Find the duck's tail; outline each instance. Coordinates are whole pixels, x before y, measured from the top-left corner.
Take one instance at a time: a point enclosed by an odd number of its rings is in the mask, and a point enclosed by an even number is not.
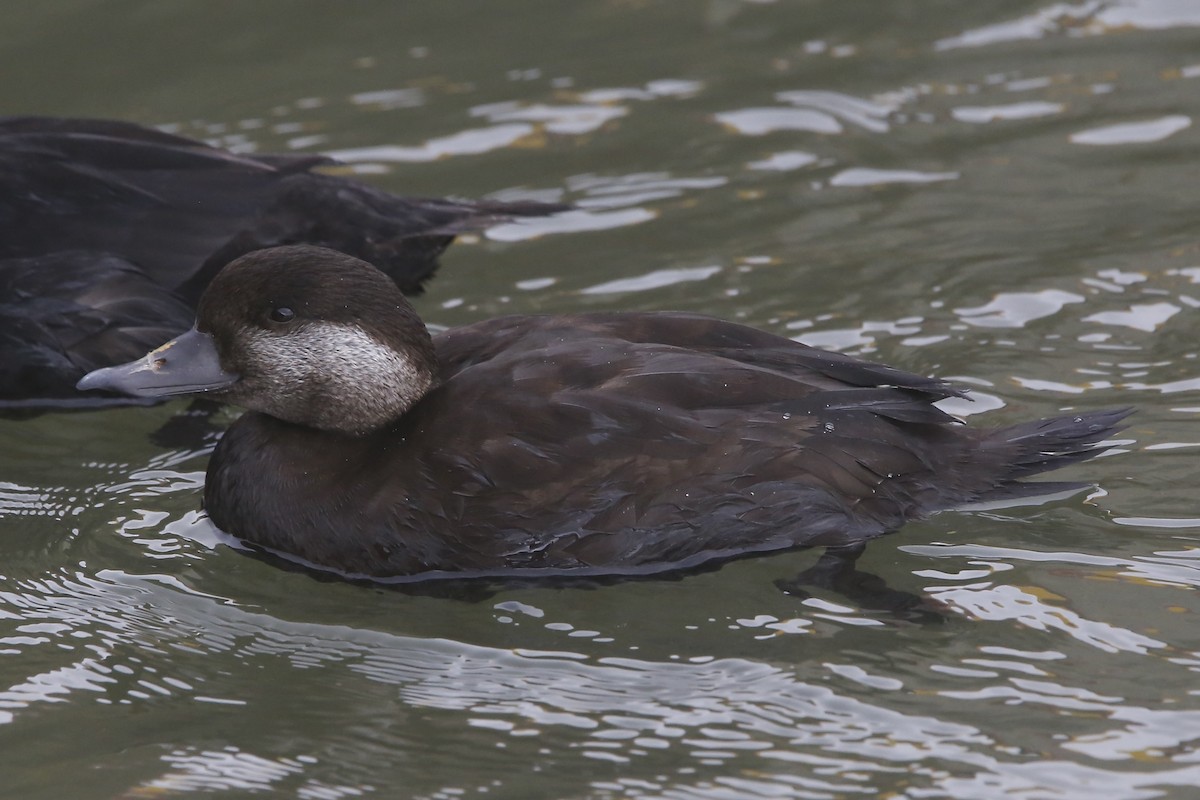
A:
[[[1113,445],[1104,446],[1099,444],[1124,429],[1123,421],[1135,411],[1131,406],[1048,418],[987,432],[981,442],[983,451],[998,456],[1005,465],[1004,471],[991,487],[977,496],[975,503],[999,503],[1033,497],[1078,491],[1089,487],[1091,483],[1069,482],[1026,482],[1022,479],[1089,459],[1108,451]]]

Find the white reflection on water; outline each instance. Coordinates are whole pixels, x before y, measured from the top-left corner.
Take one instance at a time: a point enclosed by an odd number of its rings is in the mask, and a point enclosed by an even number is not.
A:
[[[698,95],[705,87],[701,81],[680,79],[660,79],[647,82],[642,88],[631,87],[601,88],[584,91],[579,94],[579,99],[587,103],[610,103],[626,100],[651,100],[659,98],[689,98]]]
[[[1144,654],[1150,650],[1167,646],[1163,642],[1101,621],[1087,619],[1072,610],[1044,603],[1038,596],[1017,586],[976,583],[957,587],[949,586],[928,587],[928,591],[938,600],[973,618],[996,621],[1010,620],[1038,631],[1057,630],[1067,633],[1080,642],[1108,652],[1129,652]]]
[[[682,283],[705,280],[722,271],[721,266],[704,266],[699,267],[658,270],[638,276],[607,282],[582,289],[580,294],[606,294],[645,291]]]
[[[307,767],[318,763],[317,759],[303,754],[292,757],[270,758],[261,757],[232,746],[217,750],[203,750],[196,748],[179,748],[161,757],[170,768],[165,774],[143,783],[141,788],[133,792],[134,797],[163,792],[228,792],[232,791],[261,792],[286,788],[278,785],[290,777],[300,775]],[[310,779],[296,789],[294,796],[302,800],[336,800],[373,793],[376,787],[370,786],[333,785]]]
[[[487,231],[486,238],[497,241],[520,241],[545,235],[609,229],[642,223],[657,218],[658,212],[642,204],[680,197],[689,192],[717,188],[729,183],[726,178],[718,176],[692,177],[677,177],[661,171],[612,176],[588,174],[573,176],[567,181],[567,190],[572,196],[573,210],[551,216],[516,220],[494,226]],[[511,198],[511,195],[501,195],[500,199]]]
[[[702,664],[658,663],[624,657],[588,658],[579,654],[487,648],[441,639],[418,639],[347,627],[291,623],[242,610],[214,598],[183,593],[137,576],[110,573],[99,579],[78,576],[26,584],[21,591],[0,593],[0,601],[26,615],[62,621],[52,636],[67,637],[67,629],[90,631],[87,655],[69,666],[42,672],[0,693],[0,706],[13,712],[81,692],[95,693],[99,701],[125,703],[178,694],[207,697],[203,672],[184,681],[163,675],[141,658],[130,658],[129,644],[139,644],[134,651],[170,653],[172,668],[197,673],[195,657],[222,654],[240,659],[279,657],[302,669],[342,667],[371,680],[397,686],[404,702],[413,706],[470,712],[473,720],[502,720],[490,727],[500,730],[564,728],[587,732],[578,747],[627,761],[659,745],[682,748],[700,760],[728,758],[747,749],[766,750],[815,736],[837,751],[870,742],[880,749],[931,748],[948,757],[986,740],[974,728],[892,711],[798,680],[790,670],[736,658],[717,658]],[[163,759],[178,767],[178,753]],[[199,753],[200,764],[212,766],[208,757]],[[612,731],[634,731],[634,737]]]
[[[597,210],[579,209],[561,213],[548,217],[529,218],[493,226],[486,233],[486,238],[494,241],[513,242],[526,240],[552,234],[605,230],[639,224],[655,219],[658,215],[654,210],[638,207],[612,210]]]
[[[968,47],[980,47],[1012,41],[1038,39],[1051,35],[1097,35],[1133,29],[1151,30],[1168,28],[1200,26],[1200,6],[1187,0],[1117,0],[1110,2],[1091,1],[1078,3],[1053,3],[1029,15],[1009,21],[982,26],[939,41],[934,45],[939,51]]]
[[[976,545],[903,545],[904,550],[929,557],[952,556],[966,556],[991,559],[999,559],[1003,562],[1058,562],[1069,564],[1117,568],[1117,574],[1130,578],[1168,586],[1200,588],[1200,548],[1177,551],[1161,551],[1151,555],[1127,558],[1072,552],[1047,552]]]
[[[865,321],[852,328],[827,328],[822,324],[820,330],[807,330],[815,327],[820,323],[828,323],[832,320],[827,314],[817,320],[802,319],[790,322],[785,326],[789,331],[802,330],[806,332],[792,338],[810,346],[836,350],[855,349],[863,354],[872,352],[878,335],[906,336],[905,343],[911,346],[920,346],[941,341],[945,338],[940,336],[927,338],[913,336],[921,331],[922,317],[908,317],[893,321]]]
[[[743,135],[758,136],[779,131],[803,131],[827,134],[840,133],[843,129],[841,124],[832,115],[818,110],[773,107],[749,108],[715,114],[716,121]]]
[[[568,190],[573,193],[580,193],[584,196],[576,204],[583,208],[597,208],[620,207],[655,200],[677,197],[690,190],[704,190],[726,186],[728,178],[720,176],[689,177],[675,176],[665,172],[643,172],[623,175],[606,175],[584,174],[570,177],[567,182]]]
[[[387,110],[420,106],[426,102],[426,95],[424,90],[420,88],[400,88],[396,89],[379,90],[355,93],[350,96],[350,101],[357,105],[372,106],[382,110]]]
[[[1022,763],[996,763],[993,768],[964,777],[949,777],[939,785],[940,793],[916,791],[909,795],[914,798],[947,796],[961,800],[993,800],[999,797],[1027,797],[1090,800],[1097,798],[1122,798],[1130,800],[1162,797],[1161,789],[1167,787],[1193,788],[1200,784],[1200,767],[1192,766],[1141,773],[1122,772],[1068,761],[1047,759]]]
[[[508,123],[459,132],[431,139],[418,146],[384,145],[329,151],[328,155],[339,160],[352,163],[365,162],[428,162],[451,156],[478,155],[510,146],[535,131],[534,126],[526,123]]]
[[[804,151],[781,151],[773,154],[765,159],[748,163],[747,168],[756,170],[786,172],[816,163],[819,159],[817,155]]]
[[[494,123],[527,122],[541,124],[548,133],[578,135],[596,131],[607,123],[629,114],[629,109],[621,106],[580,104],[576,105],[524,104],[516,100],[474,107],[470,112],[472,116],[485,118]]]
[[[883,102],[878,99],[868,100],[839,92],[823,90],[795,90],[776,93],[776,99],[797,107],[822,110],[839,119],[866,130],[877,133],[885,133],[890,129],[886,119],[895,109],[897,104],[893,102]]]
[[[1075,144],[1098,146],[1147,143],[1160,141],[1190,127],[1192,122],[1189,117],[1181,115],[1170,115],[1150,120],[1118,124],[1085,130],[1072,134],[1068,139]]]
[[[890,184],[922,184],[956,180],[961,176],[958,172],[924,172],[916,170],[894,170],[867,168],[848,168],[837,173],[829,180],[830,186],[847,187],[855,187],[878,186]]]
[[[1115,517],[1112,521],[1116,524],[1133,527],[1160,528],[1176,529],[1180,528],[1191,529],[1200,528],[1200,518],[1173,518],[1151,517]],[[1149,450],[1154,448],[1145,448]]]
[[[244,705],[255,714],[259,697],[253,681],[237,682],[241,696],[216,695],[208,685],[233,669],[260,670],[264,659],[280,660],[299,670],[335,671],[319,682],[344,687],[352,676],[395,688],[400,705],[454,714],[460,725],[510,741],[534,737],[546,751],[632,766],[664,750],[678,751],[696,766],[740,763],[771,796],[800,796],[800,788],[871,794],[901,773],[915,796],[973,795],[974,787],[1045,779],[1018,749],[1006,760],[1006,746],[976,726],[892,708],[884,697],[906,697],[906,680],[863,664],[826,660],[823,669],[858,692],[805,678],[797,667],[737,657],[707,658],[685,663],[569,652],[480,646],[446,639],[424,639],[349,626],[291,622],[237,607],[225,599],[190,591],[177,581],[111,571],[93,578],[82,574],[22,582],[0,593],[0,608],[24,623],[11,646],[20,650],[68,645],[71,663],[41,671],[0,692],[2,721],[15,724],[23,709],[89,696],[102,703],[151,705],[162,697]],[[1085,713],[1097,722],[1065,742],[1062,747],[1123,765],[1135,751],[1180,748],[1200,739],[1200,712],[1148,710],[1116,696],[1064,683],[1070,664],[1060,652],[985,646],[933,671],[952,683],[936,693],[960,703],[1017,703],[1069,715]],[[160,756],[166,771],[143,785],[183,791],[261,789],[302,781],[304,797],[345,796],[366,787],[309,781],[305,773],[342,748],[335,730],[305,752],[282,757],[236,748],[178,747]],[[979,583],[979,568],[937,576],[975,583],[935,587],[936,598],[976,617],[1056,631],[1105,653],[1146,654],[1165,645],[1155,639],[1077,614],[1015,587]],[[1058,559],[1177,579],[1183,569],[1190,585],[1200,586],[1196,555],[1160,554],[1152,559],[1117,559],[970,546],[962,548],[925,548],[937,556],[962,551],[983,567],[1009,561]],[[1163,785],[1196,778],[1200,767],[1167,762],[1162,769],[1131,773],[1089,766],[1063,797],[1086,797],[1103,775],[1130,787]],[[712,796],[717,786],[741,785],[729,774],[689,783],[686,775],[656,778],[671,796]],[[542,609],[510,600],[495,608],[540,620]],[[744,627],[772,628],[781,622],[767,616],[737,621]],[[801,776],[786,765],[808,765]],[[983,679],[983,686],[954,685]]]
[[[981,327],[1021,327],[1032,321],[1045,318],[1056,314],[1069,304],[1085,302],[1085,298],[1078,294],[1058,289],[1048,289],[1034,292],[1000,292],[989,302],[981,306],[953,309],[965,323]]]
[[[716,121],[737,133],[752,136],[759,136],[779,131],[802,131],[825,134],[835,134],[843,132],[843,122],[875,133],[884,133],[889,129],[888,118],[900,101],[882,102],[867,100],[838,92],[805,90],[778,92],[775,97],[789,107],[758,107],[719,112],[713,116]]]
[[[1061,103],[1041,101],[1030,101],[991,106],[961,106],[953,109],[951,113],[953,118],[962,122],[981,124],[999,121],[1020,120],[1049,116],[1061,113],[1065,107]]]
[[[1082,318],[1083,322],[1094,322],[1102,324],[1123,326],[1146,332],[1153,332],[1182,310],[1180,306],[1167,302],[1148,304],[1134,304],[1128,310],[1099,312]]]
[[[29,516],[42,516],[63,517],[72,511],[73,496],[60,501],[55,496],[55,492],[47,488],[27,486],[4,480],[0,485],[0,517]]]
[[[432,138],[418,145],[391,144],[329,150],[327,155],[351,165],[355,172],[378,172],[385,163],[419,163],[460,156],[475,156],[525,143],[538,144],[534,139],[540,134],[579,136],[597,132],[610,123],[629,115],[632,108],[618,101],[641,101],[692,97],[702,92],[703,84],[697,80],[661,79],[648,82],[643,88],[598,89],[577,93],[575,103],[530,102],[525,100],[507,100],[476,105],[467,111],[469,117],[486,119],[492,125],[482,128],[472,128]],[[350,103],[380,110],[390,110],[424,105],[426,92],[419,88],[398,88],[357,93],[350,96]],[[325,141],[321,135],[308,135],[295,140],[291,146],[298,148],[312,147]],[[220,143],[231,148],[246,144],[227,138]],[[300,123],[282,123],[295,127],[295,133],[303,129]]]

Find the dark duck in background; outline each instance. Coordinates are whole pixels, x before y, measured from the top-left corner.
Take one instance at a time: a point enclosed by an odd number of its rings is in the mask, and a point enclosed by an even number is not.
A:
[[[350,180],[309,171],[332,161],[315,155],[238,155],[191,140],[125,122],[35,117],[0,117],[0,408],[102,405],[113,400],[75,392],[75,383],[90,370],[127,361],[189,328],[202,291],[225,264],[248,251],[276,245],[306,243],[331,247],[375,264],[405,293],[417,293],[437,267],[437,258],[459,233],[515,216],[548,214],[563,207],[538,203],[477,202],[399,197]]]
[[[868,540],[940,510],[1079,489],[1084,484],[1033,482],[1023,478],[1093,457],[1129,410],[1082,412],[993,430],[965,427],[934,404],[961,391],[943,382],[811,347],[737,324],[686,313],[612,313],[498,318],[432,336],[393,283],[371,265],[326,249],[296,246],[253,252],[231,263],[212,281],[199,305],[196,327],[136,362],[88,374],[79,387],[156,397],[198,392],[251,409],[227,429],[208,466],[204,505],[216,526],[265,550],[345,576],[400,581],[452,576],[646,575],[772,551],[820,545],[853,560]]]

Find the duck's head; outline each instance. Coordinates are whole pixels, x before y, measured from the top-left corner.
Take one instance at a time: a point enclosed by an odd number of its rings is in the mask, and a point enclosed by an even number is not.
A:
[[[438,369],[432,343],[423,323],[392,281],[368,263],[332,250],[310,246],[287,246],[252,252],[230,263],[215,277],[200,300],[195,327],[138,360],[90,372],[78,384],[79,390],[107,390],[146,398],[205,392],[222,400],[301,425],[355,435],[364,434],[400,416],[432,387]]]

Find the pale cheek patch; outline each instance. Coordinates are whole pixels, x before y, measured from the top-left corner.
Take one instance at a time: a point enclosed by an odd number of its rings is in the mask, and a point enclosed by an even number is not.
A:
[[[256,376],[246,405],[284,419],[323,428],[361,433],[399,416],[428,390],[432,376],[416,367],[407,356],[381,343],[356,325],[313,321],[280,336],[253,329],[246,329],[241,337],[248,372]]]

